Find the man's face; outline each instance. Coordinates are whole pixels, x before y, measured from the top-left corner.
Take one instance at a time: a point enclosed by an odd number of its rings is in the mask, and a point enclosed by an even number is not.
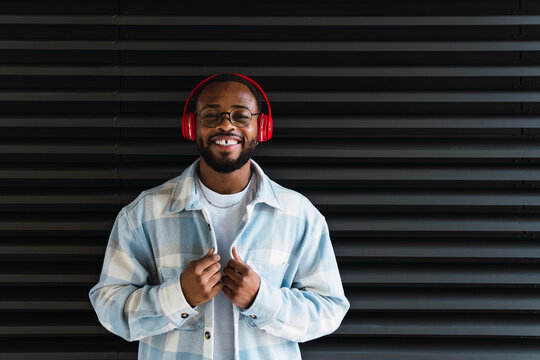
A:
[[[237,127],[230,122],[228,115],[223,114],[221,123],[216,128],[210,128],[204,125],[200,119],[196,119],[196,140],[198,151],[209,166],[216,171],[224,173],[229,173],[242,167],[250,158],[256,147],[257,135],[257,115],[253,116],[249,125],[242,128]],[[253,113],[258,113],[257,101],[247,86],[234,81],[212,83],[206,86],[198,96],[196,107],[196,114],[208,107],[224,112],[229,112],[238,107],[245,107]],[[217,140],[236,140],[238,144],[225,146],[217,144]]]

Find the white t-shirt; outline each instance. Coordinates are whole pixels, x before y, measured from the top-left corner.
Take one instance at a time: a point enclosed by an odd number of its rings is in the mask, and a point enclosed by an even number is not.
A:
[[[254,193],[252,184],[254,173],[245,189],[238,193],[232,194],[221,194],[213,191],[204,185],[197,176],[198,183],[203,194],[201,198],[202,205],[208,210],[212,228],[216,237],[217,243],[217,251],[220,256],[219,262],[221,266],[219,271],[224,275],[223,270],[231,258],[231,246],[239,228],[241,219],[245,212],[246,205],[252,200]],[[214,322],[215,326],[214,331],[214,360],[234,360],[234,350],[233,306],[232,302],[221,290],[214,298]],[[222,208],[221,207],[230,205],[230,207]]]

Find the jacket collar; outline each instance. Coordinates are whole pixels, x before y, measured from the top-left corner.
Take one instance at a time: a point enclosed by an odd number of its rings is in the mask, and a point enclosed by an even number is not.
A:
[[[171,214],[179,212],[183,210],[195,210],[201,208],[200,198],[201,194],[196,184],[197,178],[197,171],[199,166],[200,158],[198,158],[178,177],[170,195],[165,211],[166,214]],[[254,172],[253,180],[256,182],[256,195],[250,204],[254,204],[261,202],[282,211],[282,209],[275,193],[273,185],[268,177],[254,160],[250,159],[251,165]]]

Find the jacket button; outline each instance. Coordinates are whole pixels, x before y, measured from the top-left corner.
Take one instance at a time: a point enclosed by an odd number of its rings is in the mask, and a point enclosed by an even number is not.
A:
[[[209,331],[206,331],[205,333],[205,337],[206,339],[210,339],[211,335]]]
[[[258,317],[255,315],[249,315],[252,319],[256,319]]]
[[[183,318],[187,318],[189,315],[186,313],[182,313],[181,316]]]

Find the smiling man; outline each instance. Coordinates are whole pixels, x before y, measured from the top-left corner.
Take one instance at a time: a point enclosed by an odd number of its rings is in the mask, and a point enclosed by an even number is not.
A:
[[[302,359],[298,344],[329,334],[338,328],[350,306],[344,292],[325,217],[305,197],[272,181],[251,157],[257,145],[273,136],[270,104],[262,88],[251,79],[241,74],[226,73],[208,77],[197,85],[186,102],[182,119],[182,131],[185,137],[196,142],[200,157],[180,175],[158,186],[143,192],[119,212],[110,235],[100,278],[88,294],[101,324],[109,331],[129,341],[139,340],[139,359]]]

